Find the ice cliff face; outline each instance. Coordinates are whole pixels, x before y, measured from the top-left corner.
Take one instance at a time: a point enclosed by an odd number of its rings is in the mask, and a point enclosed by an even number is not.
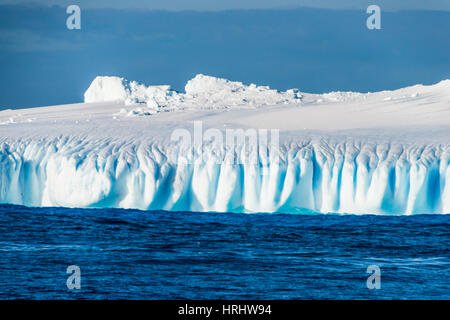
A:
[[[346,142],[331,144],[323,140],[281,146],[279,158],[275,159],[273,150],[258,150],[244,160],[242,149],[227,151],[204,147],[203,156],[195,149],[185,150],[176,145],[138,144],[113,144],[108,141],[92,141],[72,139],[56,139],[37,142],[2,143],[0,151],[0,202],[37,206],[103,207],[204,211],[293,212],[301,208],[324,212],[404,214],[427,213],[450,213],[450,148],[441,146],[426,146],[391,144],[380,145],[368,144],[363,145]]]

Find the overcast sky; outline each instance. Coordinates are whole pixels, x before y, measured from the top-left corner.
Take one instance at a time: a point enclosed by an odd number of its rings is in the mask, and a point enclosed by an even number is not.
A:
[[[450,0],[2,0],[1,4],[13,4],[36,3],[48,5],[55,5],[66,6],[70,4],[76,4],[86,8],[115,8],[119,9],[130,8],[140,8],[166,10],[215,10],[238,9],[253,9],[286,8],[302,6],[335,9],[364,9],[371,4],[377,4],[384,10],[388,11],[405,10],[431,10],[450,11]]]

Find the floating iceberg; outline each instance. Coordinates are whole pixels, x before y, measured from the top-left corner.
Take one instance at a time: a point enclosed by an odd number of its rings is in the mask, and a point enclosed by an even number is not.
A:
[[[32,206],[105,207],[201,211],[248,212],[295,212],[302,208],[320,212],[394,214],[450,213],[450,80],[430,86],[419,85],[392,91],[369,93],[346,93],[308,94],[293,90],[281,92],[264,87],[199,75],[187,83],[184,93],[175,92],[168,86],[147,86],[115,77],[97,77],[85,93],[85,103],[0,112],[0,173],[0,202]],[[225,137],[230,132],[239,132],[244,136],[231,145]],[[276,139],[261,140],[262,133],[277,131]],[[256,132],[256,144],[248,144],[252,132]],[[194,130],[198,122],[203,126],[200,134]]]

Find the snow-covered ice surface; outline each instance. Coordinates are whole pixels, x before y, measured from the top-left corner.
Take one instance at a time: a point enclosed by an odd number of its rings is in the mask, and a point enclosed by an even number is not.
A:
[[[397,214],[450,213],[450,79],[430,86],[418,85],[397,90],[371,93],[336,92],[321,94],[300,93],[297,89],[280,92],[264,87],[199,75],[187,83],[184,93],[174,91],[168,86],[147,86],[115,77],[97,77],[85,93],[85,103],[5,111],[0,111],[0,202],[34,206],[101,207],[205,211],[290,212],[306,209],[323,212]],[[213,128],[215,133],[238,128],[279,129],[279,147],[270,143],[247,149],[241,143],[228,150],[205,133]],[[204,140],[189,146],[172,139],[174,131],[186,128],[195,140],[194,127],[201,124]]]

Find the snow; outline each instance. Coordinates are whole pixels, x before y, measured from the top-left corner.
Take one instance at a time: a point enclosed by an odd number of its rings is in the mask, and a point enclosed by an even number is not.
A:
[[[232,105],[249,105],[255,107],[261,107],[261,106],[291,103],[300,103],[301,95],[297,89],[291,89],[285,92],[281,92],[271,89],[266,86],[258,86],[254,84],[247,86],[241,83],[199,74],[193,79],[188,81],[185,87],[186,96],[186,100],[190,98],[195,101],[195,104],[200,106],[211,105],[215,107],[220,107]]]
[[[169,99],[172,95],[176,95],[176,92],[170,90],[170,86],[151,86],[147,87],[134,81],[129,82],[123,78],[111,76],[101,76],[95,78],[86,92],[85,91],[84,98],[86,103],[98,102],[117,101],[123,102],[126,105],[141,104],[145,104],[152,109],[157,109],[159,106],[168,104]]]
[[[198,75],[186,84],[184,93],[174,91],[168,86],[148,86],[116,77],[97,77],[85,93],[85,103],[16,110],[0,111],[0,202],[36,206],[99,207],[205,211],[274,212],[297,212],[301,207],[321,212],[392,214],[450,213],[450,79],[430,86],[417,85],[396,90],[370,93],[336,92],[321,94],[300,93],[297,89],[282,92],[262,86],[251,85],[203,75]],[[258,132],[258,144],[248,146],[245,139],[230,146],[225,143],[226,132]],[[268,133],[268,141],[260,140],[261,133]]]
[[[266,86],[257,86],[253,84],[247,86],[240,82],[236,82],[200,74],[187,82],[184,93],[179,93],[170,89],[170,86],[146,86],[133,81],[128,81],[123,78],[107,76],[96,77],[84,95],[85,103],[107,102],[120,101],[127,106],[140,105],[130,110],[122,109],[118,115],[135,116],[149,115],[163,111],[171,111],[183,109],[203,109],[207,108],[218,109],[224,109],[237,106],[254,108],[262,106],[300,102],[301,95],[297,89],[292,89],[285,92],[279,92]]]

